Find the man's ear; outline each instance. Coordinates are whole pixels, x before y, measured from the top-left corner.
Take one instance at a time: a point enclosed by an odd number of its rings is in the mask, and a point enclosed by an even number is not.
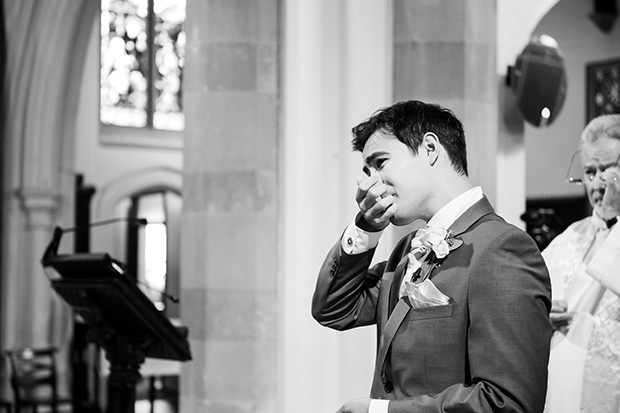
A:
[[[432,167],[439,158],[440,146],[439,139],[435,134],[431,132],[427,132],[423,137],[422,143],[420,147],[422,151],[425,151],[429,160],[429,163]]]

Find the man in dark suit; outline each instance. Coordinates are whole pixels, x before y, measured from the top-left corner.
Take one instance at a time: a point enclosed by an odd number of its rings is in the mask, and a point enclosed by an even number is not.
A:
[[[417,101],[407,101],[384,108],[353,129],[353,148],[362,153],[366,177],[359,179],[356,197],[360,212],[328,254],[320,271],[312,304],[312,316],[323,325],[339,330],[377,324],[377,359],[370,397],[347,401],[337,412],[341,413],[410,412],[541,412],[544,406],[551,329],[549,314],[551,303],[548,273],[534,240],[523,231],[507,223],[495,213],[480,187],[473,187],[468,179],[465,138],[461,122],[446,108]],[[371,267],[374,252],[382,231],[390,224],[406,225],[418,219],[426,221],[427,226],[402,238],[387,260]]]

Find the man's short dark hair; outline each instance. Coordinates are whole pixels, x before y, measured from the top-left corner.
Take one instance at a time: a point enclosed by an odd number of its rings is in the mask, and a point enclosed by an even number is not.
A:
[[[426,103],[415,100],[400,102],[377,111],[367,120],[352,128],[353,137],[352,144],[354,150],[362,152],[367,140],[377,131],[392,135],[411,149],[413,154],[417,155],[418,149],[422,142],[423,136],[428,132],[435,133],[446,152],[456,172],[468,176],[465,134],[462,124],[452,111],[438,105]]]

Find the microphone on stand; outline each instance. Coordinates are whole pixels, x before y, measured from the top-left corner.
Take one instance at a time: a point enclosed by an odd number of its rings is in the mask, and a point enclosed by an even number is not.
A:
[[[148,223],[147,219],[143,218],[115,218],[96,222],[86,225],[67,228],[61,228],[59,225],[54,228],[53,236],[44,253],[41,262],[45,267],[49,259],[58,255],[58,250],[63,233],[75,232],[84,229],[120,222],[126,222],[132,225],[146,226]],[[145,283],[136,280],[135,283],[157,293],[175,303],[179,303],[180,301],[179,297],[156,289]],[[111,257],[110,258],[113,264],[124,273],[127,273],[126,265],[123,263]]]
[[[145,283],[138,281],[137,284],[146,288],[166,298],[175,303],[179,303],[180,299],[178,296],[170,294],[152,287],[149,285]]]
[[[147,225],[148,223],[147,219],[143,218],[131,218],[124,217],[120,218],[115,218],[96,222],[85,225],[73,227],[65,229],[61,229],[63,233],[68,232],[74,232],[83,229],[106,225],[113,223],[122,222],[126,222],[130,224],[137,225]]]
[[[120,218],[115,218],[96,222],[85,225],[67,228],[63,228],[59,226],[55,226],[52,238],[45,251],[41,260],[43,264],[52,257],[58,255],[58,250],[62,236],[64,233],[80,231],[81,230],[110,224],[120,222],[126,222],[132,225],[147,225],[148,221],[144,218],[131,218],[124,217]]]

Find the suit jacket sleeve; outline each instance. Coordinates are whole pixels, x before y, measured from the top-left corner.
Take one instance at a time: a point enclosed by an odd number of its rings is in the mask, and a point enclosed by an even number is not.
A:
[[[386,262],[379,263],[370,268],[375,249],[359,254],[349,255],[342,250],[339,240],[329,251],[319,272],[316,286],[312,301],[312,315],[322,325],[339,330],[344,330],[359,326],[375,324],[376,320],[377,299],[382,275],[386,267]]]

